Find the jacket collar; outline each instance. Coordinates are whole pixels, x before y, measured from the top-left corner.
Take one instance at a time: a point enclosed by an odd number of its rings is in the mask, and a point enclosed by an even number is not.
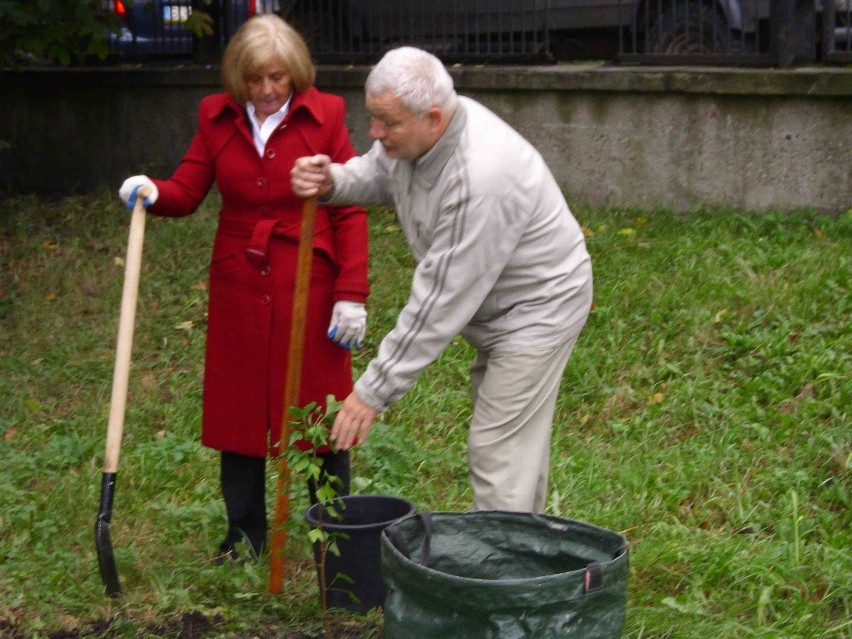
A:
[[[304,111],[321,126],[325,121],[319,93],[316,88],[311,87],[304,91],[293,94],[291,105],[286,119],[292,118],[296,112]],[[222,93],[221,98],[209,114],[211,120],[215,120],[224,115],[230,115],[236,119],[245,119],[245,108],[237,103],[230,94]]]
[[[461,96],[458,97],[454,113],[450,122],[440,139],[429,151],[414,162],[413,167],[415,176],[428,187],[434,186],[442,170],[458,146],[467,121],[467,112]]]

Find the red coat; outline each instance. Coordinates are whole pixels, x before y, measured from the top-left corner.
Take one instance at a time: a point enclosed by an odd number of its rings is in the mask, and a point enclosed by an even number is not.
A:
[[[223,202],[210,267],[209,303],[203,402],[202,443],[211,448],[260,457],[277,453],[281,421],[302,200],[291,191],[290,172],[297,157],[322,153],[341,163],[354,155],[344,122],[345,110],[343,99],[311,89],[294,95],[286,118],[270,136],[262,159],[256,151],[245,109],[224,93],[203,98],[199,111],[197,133],[174,175],[167,181],[155,180],[160,196],[149,212],[166,216],[185,216],[195,211],[216,180]],[[365,301],[368,293],[366,212],[361,207],[319,207],[317,215],[300,394],[301,407],[312,401],[324,406],[327,393],[343,400],[352,390],[350,354],[326,336],[335,300]]]

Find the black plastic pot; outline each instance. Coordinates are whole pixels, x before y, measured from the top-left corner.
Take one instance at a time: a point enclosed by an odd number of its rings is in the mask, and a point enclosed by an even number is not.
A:
[[[339,556],[327,551],[325,559],[326,594],[328,607],[364,612],[383,604],[386,592],[381,573],[380,536],[385,528],[400,519],[414,514],[416,510],[413,503],[398,497],[379,495],[352,495],[339,498],[334,507],[339,516],[333,518],[321,504],[314,504],[305,515],[305,519],[311,526],[320,527],[334,537],[340,552]],[[319,570],[320,556],[320,545],[314,544],[314,552],[321,592],[323,587]]]

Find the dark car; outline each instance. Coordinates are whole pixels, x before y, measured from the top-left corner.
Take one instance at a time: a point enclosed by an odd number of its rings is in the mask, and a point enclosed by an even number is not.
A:
[[[112,10],[120,20],[120,30],[116,33],[109,33],[110,52],[121,55],[150,54],[177,55],[191,55],[193,50],[193,39],[192,32],[184,27],[192,13],[192,0],[111,0]]]
[[[275,11],[278,2],[267,0],[220,0],[209,3],[190,0],[109,0],[111,11],[119,18],[120,26],[118,32],[110,32],[108,36],[110,52],[121,57],[191,57],[195,49],[196,36],[213,34],[224,42],[253,14]]]

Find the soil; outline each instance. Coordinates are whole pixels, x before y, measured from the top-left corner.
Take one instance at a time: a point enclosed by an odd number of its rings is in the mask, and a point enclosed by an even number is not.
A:
[[[341,621],[333,620],[330,624],[331,633],[327,634],[323,629],[294,630],[278,628],[272,626],[254,629],[239,635],[228,633],[234,639],[362,639],[367,636],[375,637],[374,625],[355,622],[348,620]],[[146,637],[162,637],[170,639],[204,639],[221,635],[223,620],[217,616],[209,617],[199,612],[190,612],[164,624],[145,627]],[[46,635],[47,639],[110,639],[116,635],[109,620],[92,622],[80,630],[64,631]],[[0,637],[7,639],[29,639],[20,633],[0,619]]]

